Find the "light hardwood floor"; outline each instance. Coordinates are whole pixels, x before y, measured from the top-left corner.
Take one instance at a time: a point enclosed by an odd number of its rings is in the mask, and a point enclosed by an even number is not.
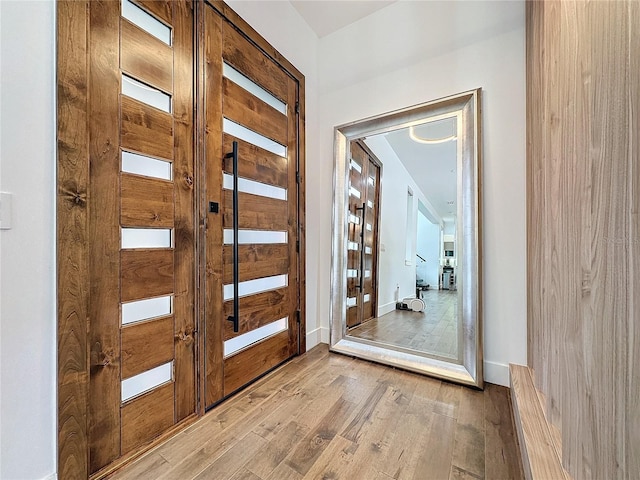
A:
[[[441,290],[428,290],[421,292],[421,298],[425,301],[426,307],[424,312],[419,312],[395,310],[387,314],[369,321],[349,330],[348,334],[356,337],[428,353],[433,355],[454,358],[458,358],[457,299],[457,291]]]
[[[521,479],[522,473],[512,420],[508,389],[488,384],[484,393],[415,374],[328,352],[327,345],[321,345],[276,370],[217,407],[188,428],[113,475],[111,479],[231,479],[235,480],[338,479],[348,480],[429,479]]]

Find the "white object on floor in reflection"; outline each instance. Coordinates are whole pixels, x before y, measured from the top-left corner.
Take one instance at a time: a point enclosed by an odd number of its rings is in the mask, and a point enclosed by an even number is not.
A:
[[[415,312],[424,312],[426,306],[424,301],[422,299],[416,298],[406,298],[402,301],[407,305],[407,307]]]

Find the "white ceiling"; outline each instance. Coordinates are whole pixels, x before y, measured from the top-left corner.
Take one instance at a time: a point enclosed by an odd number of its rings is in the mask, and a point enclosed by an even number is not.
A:
[[[397,0],[291,0],[290,2],[314,31],[320,39],[321,38],[365,17],[386,6],[395,2]]]
[[[457,141],[450,141],[438,144],[424,144],[416,142],[409,137],[409,129],[405,128],[385,134],[385,138],[439,216],[446,221],[451,221],[455,218],[457,205]],[[455,134],[455,118],[441,120],[427,123],[415,127],[415,133],[419,138],[428,139],[440,139]]]

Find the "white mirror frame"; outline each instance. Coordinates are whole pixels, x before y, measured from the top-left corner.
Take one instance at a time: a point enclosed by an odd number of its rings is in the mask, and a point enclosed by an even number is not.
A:
[[[334,157],[334,198],[332,240],[332,250],[330,344],[331,351],[361,358],[466,385],[483,388],[483,374],[481,240],[481,88],[339,126],[335,128]],[[462,344],[459,359],[449,361],[389,345],[366,340],[347,335],[346,329],[347,269],[347,234],[349,143],[353,140],[402,128],[421,123],[427,118],[448,114],[460,115],[462,128],[458,133],[458,140],[461,144],[461,172],[458,176],[458,214],[457,227],[459,243],[458,250],[459,312]]]

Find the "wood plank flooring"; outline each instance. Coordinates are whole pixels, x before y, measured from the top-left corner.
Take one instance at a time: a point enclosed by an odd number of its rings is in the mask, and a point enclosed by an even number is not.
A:
[[[514,433],[508,388],[487,384],[484,393],[408,372],[328,352],[327,345],[319,345],[304,355],[279,368],[212,410],[194,424],[111,476],[112,479],[180,479],[284,480],[317,479],[347,480],[432,479],[523,479],[516,437]]]
[[[457,297],[457,291],[443,290],[428,290],[420,292],[426,305],[425,312],[419,312],[395,310],[387,314],[369,321],[349,330],[348,335],[369,340],[449,358],[458,358]]]

